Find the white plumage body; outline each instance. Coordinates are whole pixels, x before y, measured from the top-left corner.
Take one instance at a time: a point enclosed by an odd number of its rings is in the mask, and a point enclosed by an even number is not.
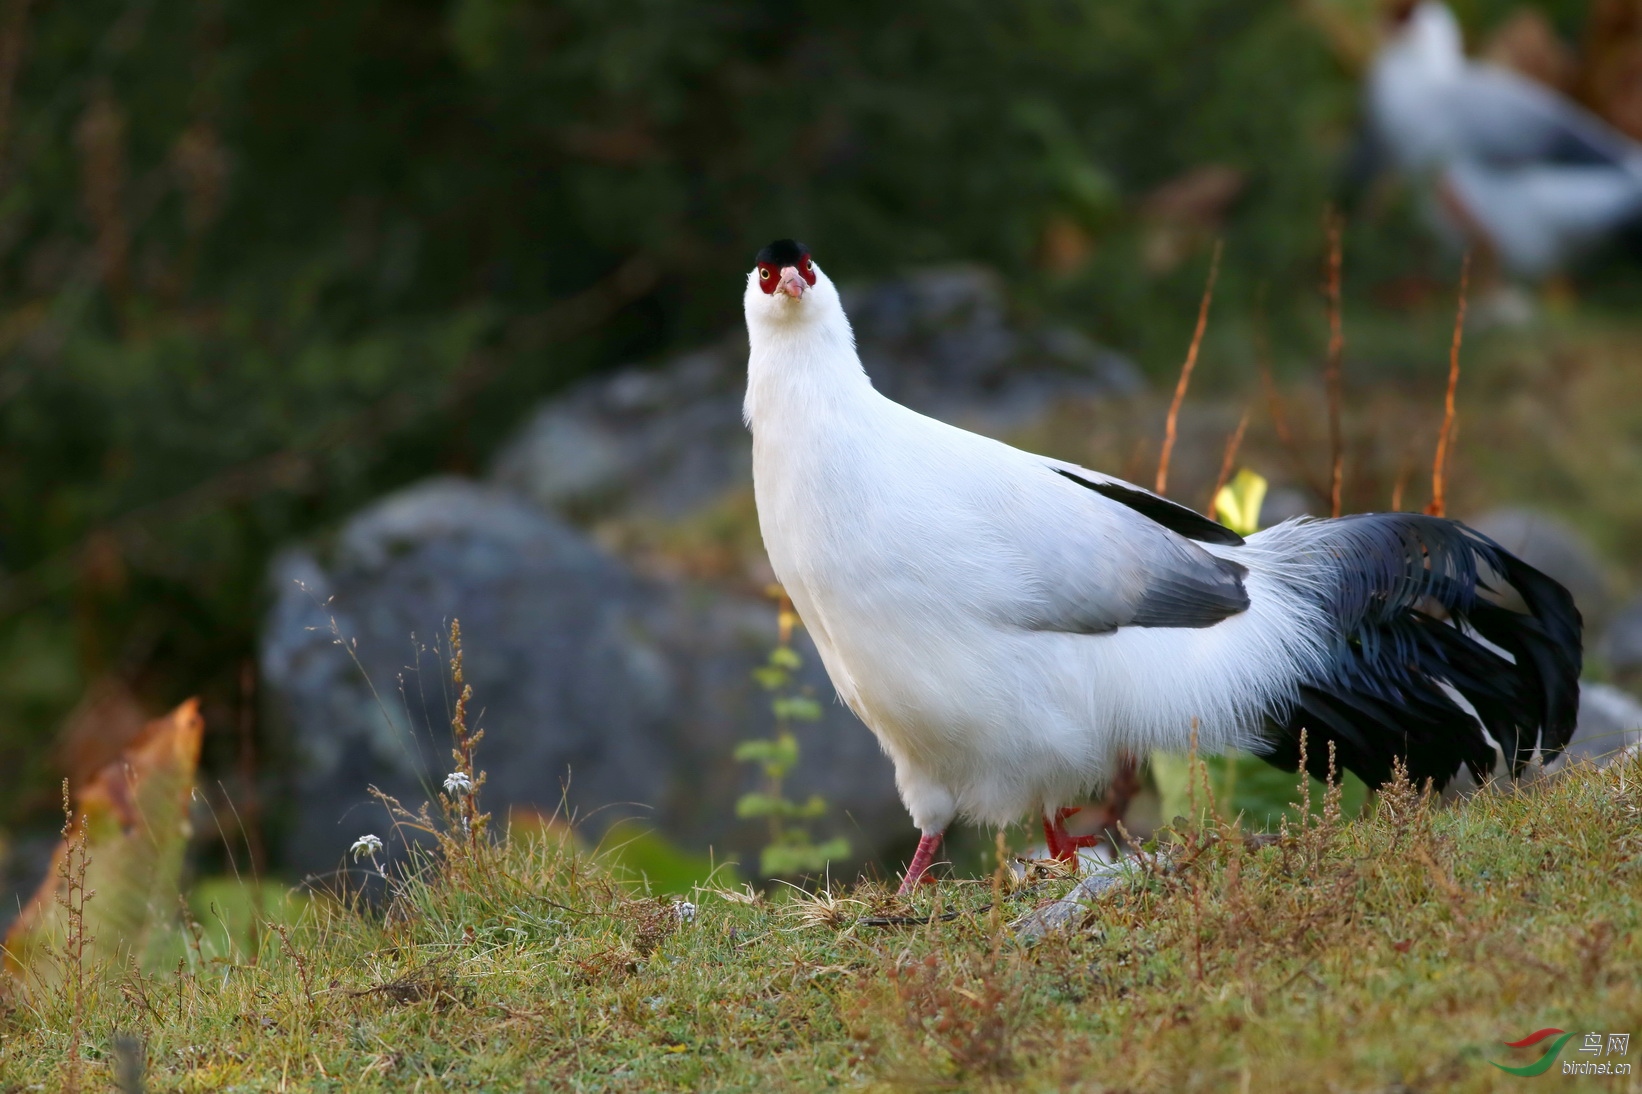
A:
[[[754,331],[746,412],[754,434],[754,482],[761,529],[772,565],[813,637],[839,694],[875,733],[895,764],[900,792],[919,829],[940,832],[956,814],[993,825],[1080,800],[1109,776],[1121,751],[1188,748],[1194,726],[1206,751],[1249,744],[1262,715],[1280,705],[1298,671],[1323,659],[1328,628],[1315,599],[1300,595],[1309,578],[1303,556],[1268,550],[1266,541],[1289,543],[1301,529],[1295,525],[1213,553],[1248,566],[1249,610],[1207,628],[1119,628],[1102,633],[1070,633],[1035,624],[1059,600],[1120,601],[1173,551],[1200,549],[1054,471],[1063,465],[920,415],[876,393],[860,368],[841,309],[826,330],[801,321]],[[832,293],[823,275],[812,296]]]
[[[744,294],[751,352],[745,413],[754,438],[754,483],[760,526],[771,563],[814,639],[837,691],[877,736],[894,763],[901,797],[924,835],[902,891],[926,870],[943,831],[956,816],[999,826],[1040,810],[1055,854],[1074,854],[1058,813],[1109,779],[1121,754],[1200,748],[1256,747],[1292,771],[1305,753],[1316,774],[1337,746],[1341,765],[1378,786],[1402,763],[1413,778],[1446,783],[1463,765],[1482,778],[1501,757],[1515,773],[1537,752],[1560,749],[1575,725],[1581,656],[1579,615],[1565,589],[1461,524],[1411,513],[1290,521],[1244,540],[1201,516],[1117,479],[1007,446],[920,415],[878,394],[863,371],[836,290],[797,243],[785,239],[764,250]],[[1525,612],[1478,597],[1485,579],[1491,594],[1516,593]]]

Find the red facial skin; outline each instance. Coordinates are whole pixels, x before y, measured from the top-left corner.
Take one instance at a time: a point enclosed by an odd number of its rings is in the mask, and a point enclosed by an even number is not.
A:
[[[781,282],[783,269],[772,263],[758,263],[759,286],[766,295],[773,295]],[[804,253],[796,267],[785,267],[785,269],[794,269],[808,285],[813,286],[817,280],[810,254]]]

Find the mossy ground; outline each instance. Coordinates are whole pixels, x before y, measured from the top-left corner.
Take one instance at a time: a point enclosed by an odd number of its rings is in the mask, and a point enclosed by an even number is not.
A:
[[[1171,868],[1141,872],[1072,931],[1029,942],[1009,928],[1015,918],[1071,887],[1065,876],[946,880],[902,906],[877,882],[837,888],[818,897],[779,887],[761,897],[698,889],[692,918],[561,829],[517,830],[488,850],[451,843],[399,889],[386,914],[319,898],[294,906],[284,933],[262,929],[255,950],[235,931],[201,931],[177,969],[149,975],[106,967],[88,990],[80,1043],[83,1090],[109,1087],[117,1032],[144,1041],[148,1091],[429,1089],[710,1090],[927,1089],[1508,1091],[1530,1082],[1636,1090],[1636,1079],[1517,1078],[1490,1063],[1526,1064],[1542,1050],[1501,1046],[1540,1028],[1642,1034],[1642,758],[1443,808],[1394,788],[1353,821],[1333,813],[1258,843],[1224,821],[1186,830],[1173,845]],[[70,993],[13,990],[0,1014],[0,1090],[62,1089],[75,1010]],[[873,926],[869,916],[956,914],[913,925]],[[1633,1044],[1621,1061],[1642,1065],[1642,1044]],[[1575,1037],[1561,1058],[1584,1060]]]

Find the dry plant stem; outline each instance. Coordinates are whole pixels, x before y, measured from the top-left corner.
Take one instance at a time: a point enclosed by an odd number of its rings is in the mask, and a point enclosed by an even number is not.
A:
[[[1155,492],[1160,495],[1166,495],[1169,466],[1177,432],[1178,416],[1194,370],[1205,329],[1221,258],[1222,242],[1217,240],[1215,246],[1194,332],[1166,418],[1164,439],[1155,481]]]
[[[128,955],[127,978],[121,986],[121,993],[126,999],[142,1009],[152,1020],[155,1026],[164,1026],[165,1020],[155,1005],[147,989],[153,981],[144,978],[135,955]]]
[[[1344,345],[1341,300],[1341,271],[1342,259],[1341,222],[1339,216],[1331,209],[1326,215],[1328,250],[1325,287],[1328,307],[1329,333],[1326,368],[1326,380],[1330,437],[1331,471],[1329,498],[1332,517],[1340,517],[1342,510],[1343,462],[1343,448],[1341,420],[1343,351]]]
[[[474,769],[474,749],[483,736],[483,731],[469,731],[466,722],[466,707],[472,696],[471,686],[465,683],[459,619],[453,619],[450,630],[452,683],[459,689],[451,723],[454,742],[453,757],[457,766],[456,770],[466,776],[466,785],[459,795],[461,821],[464,835],[471,849],[477,846],[484,820],[478,813],[478,790],[485,777]]]
[[[1187,759],[1187,796],[1189,813],[1195,820],[1198,816],[1198,806],[1196,773],[1199,762],[1198,747],[1198,721],[1194,716],[1192,720]]]
[[[1236,428],[1228,438],[1219,472],[1205,513],[1210,520],[1216,520],[1218,496],[1230,478],[1235,460],[1251,417],[1252,408],[1246,408]]]
[[[1303,729],[1299,736],[1299,773],[1300,781],[1299,790],[1301,799],[1300,815],[1302,831],[1308,823],[1311,813],[1311,798],[1309,764],[1309,732]]]
[[[1343,783],[1337,763],[1336,741],[1330,740],[1328,744],[1328,778],[1325,794],[1323,818],[1331,829],[1337,829],[1343,822],[1342,802],[1343,790]]]
[[[1459,358],[1466,312],[1471,255],[1468,250],[1462,260],[1455,323],[1451,343],[1449,369],[1445,396],[1444,415],[1433,459],[1431,500],[1426,509],[1426,514],[1441,517],[1446,515],[1446,470],[1456,413],[1456,393],[1460,370]]]
[[[95,940],[85,932],[85,905],[96,893],[84,887],[89,859],[85,817],[75,820],[68,780],[62,781],[62,796],[65,819],[63,830],[64,852],[58,866],[58,875],[63,884],[56,899],[67,915],[67,926],[61,952],[66,974],[65,979],[74,985],[68,1053],[63,1079],[63,1089],[70,1094],[75,1094],[80,1090],[81,1069],[80,1046],[85,1015],[85,950]]]
[[[311,1012],[317,1012],[317,1004],[313,991],[312,978],[308,960],[291,942],[288,929],[282,922],[270,921],[265,924],[265,928],[271,930],[278,935],[288,956],[292,959],[297,971],[299,980]]]

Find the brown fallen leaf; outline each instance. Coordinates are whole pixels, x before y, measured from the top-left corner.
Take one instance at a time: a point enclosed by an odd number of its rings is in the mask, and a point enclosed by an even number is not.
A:
[[[189,802],[204,729],[197,699],[190,699],[167,715],[149,722],[116,759],[104,765],[77,791],[71,840],[85,839],[89,857],[84,886],[95,894],[85,905],[86,935],[92,939],[90,960],[97,965],[122,964],[132,955],[143,961],[177,909],[182,857],[189,837]],[[66,842],[56,848],[48,876],[5,936],[4,969],[28,983],[54,984],[62,973],[55,958],[67,929],[66,912],[58,901]]]

